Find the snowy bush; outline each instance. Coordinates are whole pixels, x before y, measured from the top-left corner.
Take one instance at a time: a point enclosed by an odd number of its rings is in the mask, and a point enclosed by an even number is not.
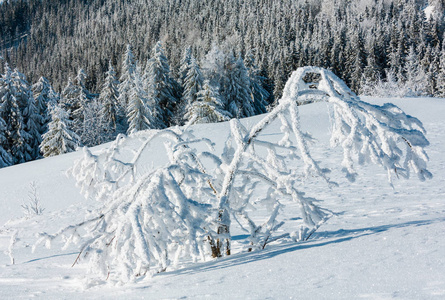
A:
[[[330,71],[314,67],[304,67],[294,72],[285,87],[283,97],[275,108],[259,122],[248,129],[237,119],[230,120],[230,133],[221,154],[215,151],[211,140],[195,137],[190,128],[173,128],[126,136],[120,135],[107,150],[97,155],[84,147],[84,158],[76,162],[70,173],[74,177],[85,196],[101,201],[102,206],[85,221],[63,229],[53,235],[42,233],[39,242],[50,241],[59,237],[65,237],[68,244],[77,241],[83,243],[77,261],[86,260],[91,270],[103,280],[124,282],[146,275],[178,267],[189,261],[197,261],[229,255],[233,252],[231,228],[237,224],[249,232],[244,250],[251,251],[265,248],[267,244],[280,239],[299,241],[306,240],[331,216],[331,212],[319,206],[316,199],[304,194],[301,189],[305,177],[312,176],[320,178],[330,185],[336,185],[327,175],[329,170],[325,169],[312,157],[308,144],[309,135],[301,130],[298,104],[321,101],[329,103],[333,118],[331,144],[343,148],[342,170],[350,181],[357,177],[355,163],[362,164],[369,161],[380,165],[387,170],[390,180],[392,175],[409,177],[412,169],[421,180],[432,177],[426,168],[427,157],[424,148],[428,145],[421,122],[405,113],[392,104],[377,106],[362,101],[339,79]],[[288,201],[298,203],[303,223],[291,232],[283,232],[284,219],[280,219],[280,212]],[[261,133],[274,122],[281,124],[281,137],[278,142],[270,142]],[[165,147],[165,157],[150,150],[159,143]],[[155,154],[157,166],[144,164],[145,158]],[[254,213],[260,209],[269,213],[259,216]]]

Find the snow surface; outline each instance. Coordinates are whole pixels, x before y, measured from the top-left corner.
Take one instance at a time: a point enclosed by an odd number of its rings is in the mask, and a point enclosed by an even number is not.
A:
[[[424,10],[425,15],[427,20],[429,20],[430,19],[432,14],[434,13],[435,9],[435,7],[431,5],[427,6]]]
[[[329,120],[326,103],[318,103],[301,107],[301,123],[318,141],[312,147],[314,157],[321,161],[321,166],[333,168],[332,176],[341,186],[337,188],[330,188],[320,181],[307,179],[306,188],[308,194],[324,201],[322,205],[337,213],[305,243],[273,243],[263,251],[236,254],[226,258],[188,266],[182,269],[170,271],[122,287],[86,284],[85,269],[81,264],[71,267],[79,251],[74,247],[62,250],[61,243],[55,243],[50,250],[40,247],[33,253],[31,249],[36,240],[35,234],[42,231],[54,233],[64,226],[82,221],[88,210],[99,204],[94,201],[83,199],[74,183],[65,173],[82,154],[78,152],[0,169],[0,243],[0,299],[27,299],[31,298],[58,299],[89,298],[126,299],[200,299],[204,298],[225,299],[387,299],[391,298],[410,299],[445,299],[445,162],[444,158],[445,140],[445,100],[432,98],[376,99],[367,98],[364,100],[378,104],[391,101],[423,122],[431,145],[427,150],[430,157],[429,169],[434,175],[432,180],[421,182],[414,178],[394,181],[394,190],[387,182],[386,171],[373,165],[360,168],[356,183],[350,183],[343,177],[339,167],[342,159],[342,152],[329,148]],[[193,126],[194,135],[212,138],[221,149],[228,132],[228,123]],[[36,183],[44,211],[42,215],[25,219],[21,204],[26,203],[31,181]],[[243,120],[245,124],[253,125],[260,120],[260,116]],[[266,133],[272,138],[280,128],[272,128]],[[15,235],[15,243],[11,248],[11,238]],[[106,144],[92,150],[101,151]],[[11,256],[16,263],[11,265]]]

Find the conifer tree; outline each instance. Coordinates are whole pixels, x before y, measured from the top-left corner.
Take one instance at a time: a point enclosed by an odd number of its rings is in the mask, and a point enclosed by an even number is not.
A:
[[[227,105],[226,109],[231,113],[231,115],[237,118],[249,117],[255,115],[251,90],[250,89],[250,81],[248,75],[247,70],[241,57],[240,57],[227,65],[227,75],[225,79],[224,94]]]
[[[32,90],[35,102],[37,113],[42,117],[39,131],[41,135],[47,131],[47,125],[50,120],[50,116],[48,112],[48,107],[57,104],[57,95],[49,82],[45,77],[40,77],[37,83],[32,86]]]
[[[211,87],[207,79],[204,84],[203,89],[197,93],[197,99],[188,105],[186,110],[185,119],[189,122],[193,124],[198,123],[213,123],[225,121],[229,120],[231,116],[228,112],[224,110],[222,101],[218,93],[215,89]]]
[[[40,145],[40,150],[44,157],[49,157],[58,155],[74,151],[79,144],[80,138],[75,132],[70,129],[72,121],[70,120],[67,112],[60,105],[56,105],[50,109],[51,120],[48,126],[48,132],[43,135],[43,139]]]
[[[6,167],[12,165],[13,161],[11,154],[7,151],[8,147],[7,139],[6,134],[6,128],[7,130],[6,124],[2,118],[0,116],[0,168]]]
[[[120,82],[118,91],[119,93],[119,98],[120,106],[125,109],[129,101],[129,97],[131,96],[130,92],[133,88],[134,84],[134,74],[136,70],[136,62],[133,54],[131,45],[127,44],[125,53],[122,59],[121,72],[121,76],[119,80]]]
[[[253,54],[250,50],[246,55],[245,60],[245,65],[247,69],[250,83],[250,88],[252,95],[253,99],[253,103],[255,111],[255,114],[261,114],[267,112],[266,106],[268,105],[267,100],[270,96],[269,92],[264,88],[264,81],[267,79],[261,75],[261,72],[257,65],[256,66],[255,59]]]
[[[99,97],[99,100],[102,104],[102,115],[104,119],[104,122],[108,124],[109,131],[115,133],[117,128],[117,125],[121,120],[123,116],[123,109],[119,103],[119,94],[118,90],[119,82],[116,78],[116,74],[113,67],[109,62],[109,68],[106,74],[106,78],[101,90]]]
[[[437,92],[436,96],[440,97],[445,98],[445,42],[443,42],[442,51],[441,49],[439,68],[439,73],[437,79]]]
[[[152,111],[150,111],[147,94],[143,88],[141,79],[139,74],[140,73],[136,71],[134,75],[134,85],[130,95],[129,102],[127,110],[127,117],[129,125],[127,132],[130,134],[135,132],[152,128],[155,128],[154,119],[152,116]]]
[[[183,101],[185,105],[189,105],[197,99],[197,93],[202,90],[203,84],[204,79],[199,66],[194,58],[191,58],[190,63],[189,69],[184,81]]]
[[[159,128],[164,128],[173,124],[174,113],[177,102],[175,87],[177,87],[177,83],[170,76],[170,68],[161,43],[158,41],[153,49],[152,58],[148,61],[147,84],[147,88],[148,96],[155,106],[159,107],[162,114],[160,117],[160,122],[157,122],[156,127]]]
[[[26,146],[25,139],[27,135],[24,129],[25,129],[22,113],[16,95],[16,87],[14,84],[13,74],[7,63],[5,66],[5,72],[0,79],[0,117],[6,124],[5,136],[6,138],[7,150],[12,157],[14,164],[25,162],[25,150]]]
[[[185,90],[184,86],[185,80],[187,76],[189,70],[192,57],[191,48],[192,47],[187,47],[184,51],[184,53],[182,59],[180,63],[179,78],[180,83],[183,87]]]
[[[407,89],[407,95],[412,96],[418,96],[422,94],[425,77],[425,75],[419,65],[419,59],[413,45],[409,48],[409,52],[406,57],[405,68],[404,67],[405,73],[405,79],[406,77],[405,85]]]

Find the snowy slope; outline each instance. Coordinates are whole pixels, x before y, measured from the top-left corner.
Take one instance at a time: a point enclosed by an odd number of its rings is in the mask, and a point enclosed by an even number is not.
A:
[[[367,166],[360,170],[360,178],[353,184],[342,178],[339,169],[342,154],[328,147],[329,120],[325,103],[311,104],[301,108],[302,124],[319,141],[313,146],[314,155],[324,166],[333,168],[332,176],[341,186],[331,189],[321,182],[308,180],[305,187],[308,193],[324,201],[323,205],[337,213],[308,241],[300,244],[290,243],[271,245],[263,251],[237,254],[227,258],[208,262],[165,273],[121,287],[85,285],[83,265],[71,266],[78,253],[75,247],[62,250],[60,244],[54,244],[50,251],[40,247],[32,254],[31,247],[35,241],[34,234],[41,231],[54,232],[64,226],[82,221],[87,211],[98,204],[81,197],[72,179],[65,177],[65,172],[81,154],[75,153],[33,162],[0,170],[0,238],[0,299],[31,298],[56,299],[91,298],[119,298],[176,299],[180,298],[271,299],[355,299],[359,298],[382,299],[392,298],[409,299],[445,299],[445,293],[445,124],[442,119],[445,114],[445,101],[441,99],[382,99],[374,100],[367,98],[371,102],[381,104],[388,101],[394,102],[408,113],[419,118],[425,125],[431,145],[428,150],[430,158],[429,168],[435,178],[426,182],[419,182],[416,178],[394,181],[394,189],[388,184],[385,172],[376,166]],[[26,201],[30,181],[36,182],[44,211],[42,216],[25,219],[20,205]],[[213,138],[221,148],[228,131],[228,124],[195,125],[193,134]],[[16,232],[16,242],[11,252],[11,238]],[[259,116],[244,121],[251,124],[259,120]],[[272,138],[279,128],[273,128],[268,133]],[[15,264],[11,265],[10,256],[14,257]]]

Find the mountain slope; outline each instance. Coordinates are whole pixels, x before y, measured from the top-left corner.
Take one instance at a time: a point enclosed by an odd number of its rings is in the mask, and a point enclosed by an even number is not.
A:
[[[441,99],[365,99],[380,104],[386,101],[394,102],[408,113],[419,118],[425,125],[431,145],[427,150],[430,157],[429,168],[435,178],[424,183],[415,179],[394,181],[394,189],[387,183],[386,174],[375,166],[363,166],[357,181],[352,184],[340,177],[341,152],[328,148],[329,119],[324,102],[301,107],[302,124],[319,141],[313,146],[314,156],[325,166],[333,169],[331,176],[339,182],[340,187],[331,189],[318,181],[308,180],[305,185],[308,193],[324,201],[323,205],[337,213],[309,241],[302,243],[277,243],[257,252],[236,254],[227,258],[189,266],[179,270],[166,272],[123,287],[97,286],[86,283],[82,264],[71,267],[78,253],[76,246],[61,250],[61,243],[57,241],[49,251],[40,247],[32,254],[31,247],[36,240],[34,233],[42,231],[53,233],[62,227],[83,221],[87,210],[99,204],[91,200],[84,200],[74,186],[74,181],[65,176],[65,172],[82,153],[75,153],[0,169],[0,204],[3,208],[0,214],[0,224],[6,223],[0,229],[0,249],[4,254],[0,256],[0,293],[4,299],[38,297],[47,299],[74,298],[193,298],[227,298],[246,299],[269,298],[323,299],[380,298],[425,299],[445,297],[445,163],[443,157],[445,138],[445,126],[442,119],[445,114],[445,102]],[[44,210],[43,215],[25,219],[20,205],[26,200],[30,180],[36,182]],[[228,123],[193,126],[194,135],[213,138],[218,147],[222,147],[228,128]],[[16,241],[11,254],[15,261],[15,266],[10,263],[10,241],[16,232]],[[261,116],[244,120],[245,124],[254,124]],[[280,128],[272,128],[268,134],[273,135]],[[99,152],[105,145],[93,150]]]

